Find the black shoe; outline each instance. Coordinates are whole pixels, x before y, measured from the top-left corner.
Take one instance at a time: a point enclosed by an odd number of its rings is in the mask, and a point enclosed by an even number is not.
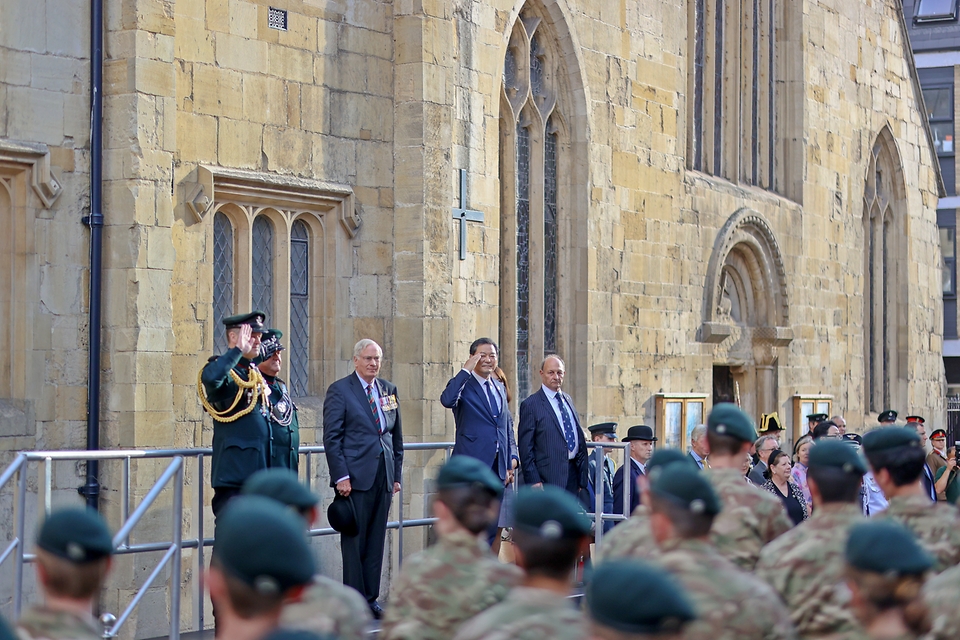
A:
[[[374,601],[368,605],[374,619],[378,620],[382,619],[384,611],[378,602]]]

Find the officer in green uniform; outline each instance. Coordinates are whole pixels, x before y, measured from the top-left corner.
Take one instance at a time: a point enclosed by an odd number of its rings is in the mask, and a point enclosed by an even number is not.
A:
[[[258,356],[265,314],[259,311],[224,318],[229,349],[218,357],[211,357],[200,373],[198,381],[198,394],[205,409],[213,417],[214,425],[211,483],[214,490],[211,506],[216,518],[227,502],[239,493],[243,482],[257,470],[267,468],[270,454],[270,428],[268,422],[270,411],[270,391],[264,379],[252,361]]]
[[[269,420],[271,435],[271,453],[269,463],[269,467],[281,467],[298,471],[299,428],[297,408],[290,396],[287,384],[279,376],[282,363],[281,352],[285,349],[280,341],[283,333],[276,329],[270,329],[261,334],[260,353],[255,362],[271,391]]]
[[[109,571],[113,547],[111,534],[102,517],[91,509],[69,508],[52,513],[43,524],[37,538],[37,573],[45,601],[43,605],[33,607],[23,615],[18,624],[20,640],[99,640],[102,636],[99,625],[94,616],[94,607]]]

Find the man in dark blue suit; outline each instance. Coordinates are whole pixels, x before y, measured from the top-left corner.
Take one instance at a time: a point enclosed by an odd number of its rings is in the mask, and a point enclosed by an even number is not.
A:
[[[645,466],[653,453],[657,439],[652,428],[646,425],[637,425],[629,428],[627,436],[623,437],[621,442],[630,442],[629,452],[630,478],[629,483],[630,497],[629,514],[633,512],[640,503],[640,493],[637,483],[638,478],[646,474]],[[619,468],[614,477],[614,513],[623,514],[624,500],[624,469],[625,465]]]
[[[586,501],[588,463],[585,438],[571,398],[560,390],[565,372],[564,363],[558,355],[548,355],[539,367],[543,387],[522,402],[519,410],[518,445],[524,482],[535,487],[545,483],[558,486]]]
[[[323,442],[333,485],[339,495],[352,498],[359,531],[356,536],[341,535],[344,584],[353,587],[365,597],[375,617],[383,615],[378,601],[387,519],[392,494],[400,490],[403,450],[400,412],[396,387],[388,381],[377,377],[382,362],[382,349],[374,340],[364,339],[355,344],[353,360],[356,372],[332,383],[327,391],[323,407]]]
[[[470,356],[456,376],[450,379],[440,398],[442,406],[453,410],[456,426],[455,444],[452,455],[466,455],[477,459],[490,467],[506,485],[512,483],[514,471],[514,461],[519,462],[513,431],[512,417],[507,404],[506,391],[502,383],[493,375],[498,363],[498,346],[489,338],[479,338],[470,345]]]

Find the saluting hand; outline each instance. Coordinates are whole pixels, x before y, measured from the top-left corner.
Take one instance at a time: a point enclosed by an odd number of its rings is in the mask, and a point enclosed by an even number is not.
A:
[[[253,350],[255,342],[252,336],[252,330],[250,325],[246,324],[239,326],[239,332],[237,336],[236,346],[240,349],[242,353],[246,354]]]
[[[481,358],[481,354],[479,351],[474,354],[470,356],[466,362],[464,363],[463,368],[469,371],[474,371]]]

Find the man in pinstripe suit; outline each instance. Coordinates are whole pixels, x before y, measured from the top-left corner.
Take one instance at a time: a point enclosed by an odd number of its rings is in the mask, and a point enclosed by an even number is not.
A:
[[[541,388],[520,404],[518,432],[518,446],[525,483],[536,487],[545,483],[558,486],[579,497],[586,491],[588,471],[586,443],[576,410],[569,395],[560,391],[566,367],[558,355],[548,355],[540,366]]]

